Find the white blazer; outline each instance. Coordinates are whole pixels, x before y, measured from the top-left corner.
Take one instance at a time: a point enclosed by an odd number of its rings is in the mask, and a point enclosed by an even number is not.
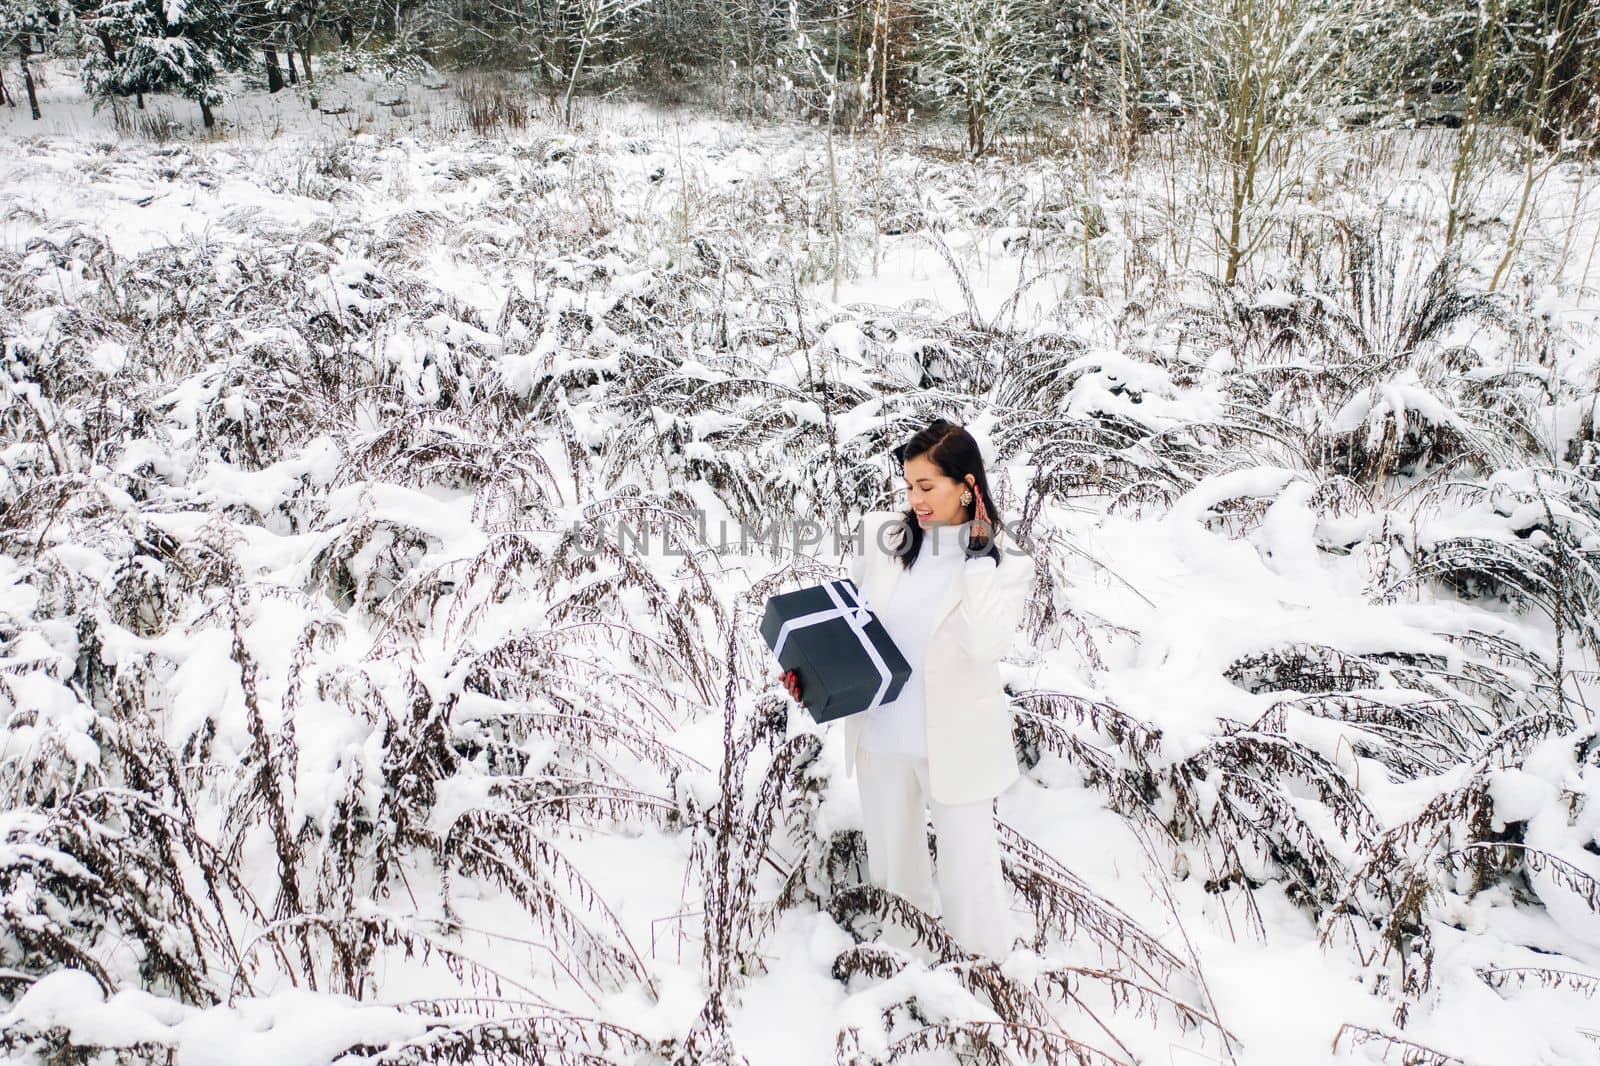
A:
[[[999,563],[970,569],[963,559],[957,576],[934,609],[935,619],[925,658],[926,727],[929,788],[934,800],[946,805],[993,798],[1019,778],[1010,711],[998,665],[1014,642],[1032,585],[1036,567],[1031,556],[1021,553],[1007,531],[998,529],[994,538],[1001,555]],[[904,567],[891,553],[901,533],[882,531],[885,523],[900,519],[902,511],[867,512],[859,528],[863,549],[849,560],[849,574],[870,607],[886,603]],[[862,712],[844,718],[846,775],[854,776],[857,750],[868,713]]]

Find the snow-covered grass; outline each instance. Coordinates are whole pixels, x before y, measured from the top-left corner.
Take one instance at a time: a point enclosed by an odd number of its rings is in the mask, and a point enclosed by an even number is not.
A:
[[[1213,278],[1201,220],[1215,207],[1192,141],[1154,141],[1125,161],[1085,134],[1080,152],[960,164],[908,137],[840,139],[836,191],[819,131],[590,101],[575,131],[532,117],[476,135],[455,89],[408,88],[411,112],[377,103],[372,82],[327,79],[351,109],[326,116],[303,96],[244,94],[214,139],[166,97],[183,130],[121,132],[51,69],[42,124],[0,113],[0,427],[0,663],[4,1042],[18,1056],[123,1047],[133,1059],[359,1063],[550,1057],[546,1061],[951,1062],[953,1046],[990,1060],[1266,1064],[1391,1060],[1484,1063],[1600,1063],[1600,743],[1593,717],[1600,503],[1595,497],[1594,174],[1556,170],[1507,287],[1487,294],[1519,172],[1491,173],[1456,260],[1441,249],[1447,132],[1365,131],[1319,139],[1239,287]],[[756,626],[766,595],[837,572],[840,541],[741,553],[738,525],[809,516],[843,537],[859,512],[891,504],[887,449],[935,413],[966,421],[993,447],[999,507],[1043,565],[1009,673],[1026,778],[999,800],[1014,907],[1037,935],[997,965],[956,954],[939,922],[865,882],[859,805],[838,735],[787,704]],[[579,527],[650,529],[647,547],[582,540]],[[911,932],[911,952],[872,938],[891,921]]]

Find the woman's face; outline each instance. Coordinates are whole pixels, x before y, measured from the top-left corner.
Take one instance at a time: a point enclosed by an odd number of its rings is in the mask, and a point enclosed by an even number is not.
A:
[[[970,507],[964,509],[959,500],[965,484],[946,475],[926,456],[914,456],[904,463],[905,482],[909,505],[916,512],[919,525],[924,529],[939,524],[957,525],[967,520]]]

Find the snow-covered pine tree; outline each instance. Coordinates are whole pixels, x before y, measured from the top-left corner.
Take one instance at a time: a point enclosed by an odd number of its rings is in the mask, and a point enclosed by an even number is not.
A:
[[[98,98],[156,91],[173,91],[197,102],[206,129],[215,127],[214,107],[221,102],[219,78],[225,71],[240,69],[250,60],[250,44],[237,0],[104,0],[87,11],[81,21],[94,43],[84,49],[87,57],[82,70],[86,90]]]

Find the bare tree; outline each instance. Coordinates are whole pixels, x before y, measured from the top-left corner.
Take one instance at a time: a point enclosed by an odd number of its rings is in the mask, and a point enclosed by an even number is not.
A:
[[[1336,58],[1361,19],[1368,0],[1230,0],[1218,5],[1179,0],[1167,31],[1179,46],[1173,56],[1188,55],[1188,97],[1211,162],[1221,166],[1225,196],[1220,216],[1213,224],[1225,283],[1233,284],[1241,267],[1266,238],[1269,228],[1259,209],[1280,201],[1294,172],[1288,161],[1305,130],[1324,116],[1339,93]]]
[[[571,126],[573,94],[587,63],[590,68],[597,67],[596,56],[603,47],[621,41],[625,35],[625,28],[630,15],[645,4],[647,0],[573,0],[571,24],[574,28],[570,50],[572,59],[566,72],[566,84],[562,106],[564,123]]]
[[[0,0],[0,47],[16,56],[32,119],[36,121],[42,118],[36,87],[29,59],[40,50],[35,44],[52,31],[52,24],[58,20],[59,14],[51,0]]]
[[[975,159],[991,147],[997,134],[1029,104],[1040,72],[1046,67],[1042,29],[1044,9],[1036,0],[928,0],[917,23],[918,52],[933,74],[935,92],[964,118],[968,152]]]

